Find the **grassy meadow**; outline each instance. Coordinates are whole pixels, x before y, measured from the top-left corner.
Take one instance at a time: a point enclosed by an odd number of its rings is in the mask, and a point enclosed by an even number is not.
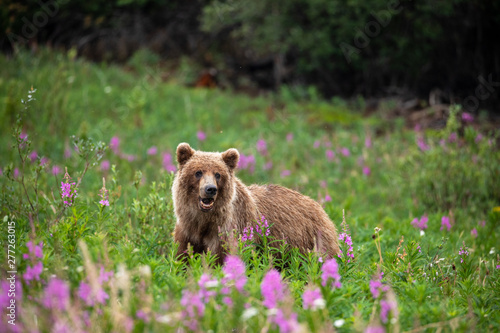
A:
[[[227,90],[191,88],[185,86],[195,72],[185,62],[173,73],[145,58],[134,59],[124,66],[91,63],[63,53],[42,50],[37,54],[21,53],[10,59],[0,54],[0,118],[1,282],[2,332],[351,332],[500,331],[500,158],[498,131],[487,130],[484,116],[466,113],[452,105],[446,127],[440,130],[407,128],[404,119],[387,116],[394,105],[387,101],[369,117],[363,116],[364,99],[348,102],[338,99],[323,101],[313,88],[284,87],[279,93],[252,97]],[[191,255],[187,263],[176,260],[172,233],[175,222],[170,188],[176,168],[175,149],[180,142],[188,142],[195,149],[217,152],[236,147],[242,155],[237,175],[245,183],[274,183],[293,188],[321,203],[341,233],[342,255],[332,261],[314,255],[302,256],[281,241],[278,249],[270,246],[265,232],[253,234],[266,240],[258,245],[245,237],[230,245],[232,254],[224,266],[215,266],[212,254]]]

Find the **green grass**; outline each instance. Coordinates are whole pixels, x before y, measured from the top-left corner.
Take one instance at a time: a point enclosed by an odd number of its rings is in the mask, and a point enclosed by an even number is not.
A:
[[[170,189],[174,175],[164,169],[165,154],[173,154],[179,142],[188,142],[196,149],[219,152],[235,146],[242,154],[255,156],[255,170],[243,169],[237,175],[246,183],[277,183],[297,190],[319,201],[340,230],[343,209],[353,242],[354,260],[338,259],[342,288],[333,289],[321,287],[321,266],[316,256],[302,257],[295,251],[286,251],[282,261],[276,259],[276,249],[240,243],[236,253],[245,263],[248,280],[243,293],[230,289],[233,306],[225,304],[220,282],[197,324],[200,331],[279,331],[262,303],[261,282],[271,266],[280,267],[290,295],[279,305],[285,314],[297,313],[302,331],[361,331],[380,324],[387,331],[429,330],[492,331],[500,330],[500,246],[500,157],[495,134],[484,132],[480,122],[465,124],[460,121],[460,109],[454,108],[447,126],[443,131],[416,132],[405,128],[401,119],[385,120],[380,112],[368,118],[362,116],[358,103],[319,100],[314,92],[286,87],[278,94],[253,98],[230,91],[184,88],[182,70],[165,78],[164,68],[151,66],[123,68],[105,64],[95,64],[43,49],[37,55],[22,53],[10,59],[0,55],[0,145],[2,236],[2,282],[8,274],[8,222],[15,221],[15,255],[18,278],[24,292],[17,301],[16,328],[52,333],[58,326],[80,332],[88,322],[87,331],[176,331],[187,323],[182,318],[181,297],[186,290],[196,291],[203,272],[223,281],[223,268],[210,265],[215,259],[209,255],[193,255],[188,265],[175,259],[176,247],[172,235],[175,220]],[[53,176],[52,167],[66,168],[75,183],[82,178],[74,204],[65,208],[59,189],[65,171]],[[69,302],[61,309],[46,301],[54,276],[68,283]],[[302,309],[302,291],[313,286],[320,287],[326,307],[315,311]],[[90,307],[77,295],[83,281],[96,290],[103,287],[109,298]],[[389,288],[374,300],[369,283],[380,270],[384,273],[382,281]],[[43,242],[43,257],[23,259],[29,241]],[[95,156],[100,141],[109,144],[113,136],[120,139],[119,152],[107,149],[100,160]],[[397,311],[392,311],[386,324],[380,320],[381,302],[396,300]],[[27,281],[25,273],[40,261],[44,268],[39,281]],[[99,203],[103,177],[106,181],[111,206],[103,208]],[[423,231],[411,225],[412,219],[428,216],[427,228]],[[268,155],[262,156],[255,145],[261,139],[267,142]],[[108,281],[98,281],[100,269],[114,274]],[[441,217],[450,216],[452,230],[442,229]],[[470,254],[462,264],[459,250],[465,243]],[[422,151],[416,143],[420,136],[431,149]],[[22,104],[33,85],[35,100]],[[81,156],[74,151],[72,135],[77,136]],[[29,145],[16,139],[21,132],[28,134]],[[246,306],[257,312],[248,319],[244,315]],[[206,141],[197,139],[197,131],[206,132]],[[35,150],[39,158],[31,162],[27,156]],[[332,161],[327,158],[327,149],[336,153]],[[158,151],[154,156],[146,152],[154,145]],[[110,170],[102,170],[103,161],[110,162]],[[40,157],[49,158],[46,165],[40,167]],[[290,176],[281,177],[282,170],[290,170]],[[342,155],[342,148],[348,148],[348,156]],[[5,310],[1,320],[8,320]]]

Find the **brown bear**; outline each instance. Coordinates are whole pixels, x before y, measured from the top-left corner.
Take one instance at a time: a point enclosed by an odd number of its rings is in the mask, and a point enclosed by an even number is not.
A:
[[[181,143],[177,148],[177,158],[179,169],[175,177],[172,189],[175,214],[177,219],[174,235],[175,241],[179,243],[178,255],[185,253],[189,243],[195,253],[202,253],[208,250],[217,255],[219,263],[223,262],[225,256],[221,235],[231,234],[234,230],[240,236],[246,226],[254,226],[261,217],[265,216],[271,226],[270,235],[276,239],[285,239],[290,246],[299,248],[302,253],[315,249],[331,258],[339,253],[338,237],[336,228],[320,205],[312,199],[297,192],[277,185],[253,185],[246,187],[234,174],[240,158],[237,149],[230,149],[222,153],[195,151],[186,143]]]

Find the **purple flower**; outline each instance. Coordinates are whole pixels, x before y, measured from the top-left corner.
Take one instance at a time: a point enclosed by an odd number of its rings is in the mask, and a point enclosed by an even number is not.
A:
[[[328,160],[329,161],[333,161],[335,157],[335,153],[330,149],[329,149],[327,150],[326,150],[325,154]]]
[[[231,308],[233,305],[233,301],[230,297],[226,296],[224,297],[223,298],[223,303],[227,305],[227,306]]]
[[[462,115],[462,120],[465,122],[469,122],[469,123],[474,121],[474,116],[472,114],[465,112],[463,112]]]
[[[206,274],[204,273],[200,278],[198,282],[198,284],[200,288],[200,296],[204,302],[204,303],[208,303],[210,299],[216,295],[216,291],[210,289],[217,286],[218,285],[218,281],[217,279],[213,279],[210,274]]]
[[[242,292],[245,285],[247,281],[247,277],[245,271],[245,265],[242,260],[238,256],[230,255],[226,257],[225,263],[223,269],[224,275],[225,273],[223,284],[225,285],[229,282],[233,283],[238,291]]]
[[[30,256],[31,255],[34,257],[38,258],[42,258],[43,256],[42,250],[43,244],[41,241],[38,245],[36,245],[31,241],[30,241],[26,244],[28,248],[28,254],[23,254],[23,259],[28,259]]]
[[[426,151],[430,149],[430,147],[426,144],[424,139],[423,136],[419,136],[417,139],[417,144],[420,150],[422,151]]]
[[[141,309],[136,312],[136,317],[141,320],[147,323],[150,321],[149,317],[146,312]]]
[[[484,220],[480,221],[479,220],[478,225],[481,227],[485,227],[486,221]]]
[[[38,158],[38,155],[36,151],[32,151],[29,156],[30,161],[33,162]]]
[[[73,202],[73,199],[77,196],[76,189],[76,183],[67,183],[61,182],[61,196],[65,205],[67,206],[71,206]]]
[[[345,157],[346,157],[350,156],[350,152],[348,148],[344,147],[342,148],[341,149],[341,154]]]
[[[384,299],[380,301],[381,309],[380,317],[383,323],[387,323],[388,319],[388,316],[391,311],[395,311],[397,308],[397,303],[394,301],[388,299]]]
[[[69,298],[70,292],[68,284],[64,281],[57,278],[52,278],[45,289],[43,298],[42,303],[46,308],[51,309],[56,309],[62,311],[66,309],[69,304]]]
[[[46,157],[42,157],[40,161],[40,165],[44,166],[44,165],[48,163],[49,159]]]
[[[40,281],[40,276],[43,270],[43,265],[41,261],[37,263],[32,267],[27,265],[26,271],[23,276],[24,280],[28,282],[34,280]]]
[[[461,262],[462,264],[465,260],[463,259],[466,258],[469,254],[468,249],[465,245],[465,242],[463,242],[463,246],[461,247],[459,251],[459,255],[461,256]]]
[[[255,165],[256,161],[254,155],[249,155],[247,156],[243,154],[240,154],[240,158],[238,164],[238,169],[248,169],[250,173],[253,173],[255,169]]]
[[[244,242],[253,240],[253,227],[249,226],[251,227],[245,227],[242,234],[241,241]]]
[[[299,326],[297,319],[297,314],[293,313],[290,314],[288,318],[285,315],[282,309],[277,309],[275,315],[274,315],[270,318],[270,322],[275,323],[279,328],[279,332],[286,333],[288,333],[293,332],[298,330]]]
[[[264,156],[267,155],[268,151],[267,150],[267,144],[265,140],[263,139],[259,139],[256,144],[257,150],[260,154]]]
[[[154,146],[150,147],[147,151],[147,154],[150,155],[156,155],[158,150],[156,146]]]
[[[110,168],[110,164],[109,160],[103,160],[101,163],[101,171],[108,171]]]
[[[278,302],[283,301],[285,297],[285,286],[282,281],[279,272],[274,269],[272,269],[265,275],[261,284],[261,292],[264,299],[262,304],[269,309],[277,308]]]
[[[120,140],[117,136],[113,136],[111,139],[110,144],[110,148],[114,153],[118,155],[119,153]]]
[[[364,166],[363,169],[363,174],[366,176],[370,176],[371,172],[371,170],[368,166]]]
[[[181,318],[185,326],[191,330],[196,331],[198,327],[198,319],[204,316],[205,306],[202,299],[200,294],[196,292],[192,292],[188,290],[183,290],[181,301],[180,303],[183,309],[181,313]]]
[[[131,162],[135,160],[136,158],[136,156],[132,154],[126,154],[122,156],[128,161]]]
[[[283,170],[280,175],[282,179],[283,178],[291,175],[291,171],[289,170]]]
[[[369,282],[370,292],[371,292],[374,299],[376,299],[380,296],[382,292],[388,291],[388,287],[383,285],[382,280],[381,282],[382,276],[382,274],[378,274]]]
[[[206,139],[206,135],[205,132],[201,131],[198,131],[197,133],[197,137],[199,141],[204,141]]]
[[[319,148],[321,143],[320,142],[319,140],[316,140],[313,145],[313,148],[317,149],[318,148]]]
[[[176,167],[172,162],[172,155],[169,153],[165,152],[164,154],[163,152],[163,165],[164,169],[168,172],[174,172],[178,169]]]
[[[106,189],[105,184],[105,180],[103,177],[103,186],[100,190],[99,193],[100,191],[99,197],[100,195],[101,199],[99,202],[102,206],[109,206],[109,191]]]
[[[365,139],[365,147],[367,148],[371,148],[372,146],[372,142],[370,137],[368,135]]]
[[[453,134],[452,132],[448,138],[448,142],[453,143],[451,142],[456,142],[458,138],[457,133],[453,132]]]
[[[294,136],[293,133],[289,133],[286,135],[286,139],[288,142],[292,141]]]
[[[385,333],[385,328],[381,326],[368,326],[365,331],[365,333]]]
[[[451,227],[450,221],[449,217],[445,216],[443,216],[441,222],[441,226],[440,230],[444,230],[445,226],[447,229],[447,231],[450,231]]]
[[[471,235],[472,237],[477,238],[478,234],[476,227],[475,229],[474,227],[471,231]]]
[[[263,168],[265,170],[270,170],[272,168],[273,164],[270,160],[268,163],[267,161]]]
[[[55,176],[59,175],[61,172],[61,168],[59,166],[55,165],[52,168],[52,174]]]
[[[323,264],[322,269],[322,273],[321,277],[322,281],[322,284],[325,288],[328,284],[331,288],[341,288],[341,284],[340,281],[341,277],[339,273],[338,272],[338,265],[335,259],[329,259]],[[330,280],[334,280],[332,281],[330,283]]]
[[[331,196],[327,194],[326,195],[324,199],[324,202],[331,202],[332,200]]]
[[[425,215],[421,217],[420,220],[417,218],[413,219],[411,223],[415,228],[423,230],[428,228],[427,224],[428,220],[428,217]]]
[[[316,288],[311,290],[309,289],[304,291],[303,296],[302,294],[303,302],[303,308],[307,310],[308,309],[315,310],[324,308],[325,304],[325,300],[324,300],[320,291],[319,288]]]
[[[347,257],[353,258],[354,260],[353,249],[352,244],[353,246],[353,244],[351,236],[346,232],[339,234],[339,241],[343,241],[347,246]],[[339,258],[343,257],[342,256],[342,249],[338,255]],[[350,262],[350,259],[348,259],[348,262]]]

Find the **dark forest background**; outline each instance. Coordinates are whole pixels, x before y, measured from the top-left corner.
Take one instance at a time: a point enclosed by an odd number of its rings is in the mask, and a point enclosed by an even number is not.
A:
[[[313,86],[326,98],[334,96],[376,98],[394,96],[409,100],[416,98],[430,104],[462,103],[470,113],[486,108],[497,114],[500,104],[500,0],[463,1],[459,0],[436,1],[340,0],[171,1],[149,0],[95,0],[26,1],[0,0],[0,49],[9,54],[22,47],[35,51],[41,46],[76,51],[77,55],[96,61],[126,63],[138,50],[147,49],[158,56],[159,61],[172,64],[186,57],[209,75],[215,84],[238,89],[252,88],[257,91],[274,90],[283,85],[308,87]]]

